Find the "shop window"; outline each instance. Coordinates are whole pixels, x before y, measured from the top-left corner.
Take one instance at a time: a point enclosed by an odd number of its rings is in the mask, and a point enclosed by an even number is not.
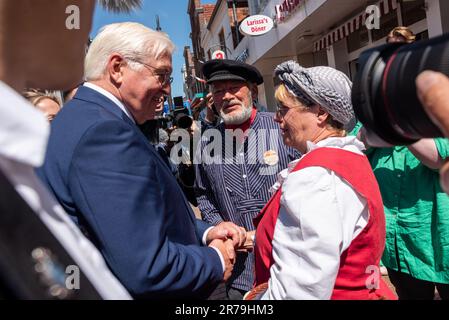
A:
[[[245,35],[240,32],[239,27],[240,24],[239,24],[236,32],[236,28],[233,26],[231,26],[232,37],[233,39],[234,49],[235,49],[245,36]],[[238,38],[237,35],[237,31],[238,33]]]
[[[313,55],[313,59],[314,65],[319,66],[328,66],[328,62],[327,51],[325,50],[320,50],[322,51],[315,52]]]
[[[219,34],[220,51],[221,49],[224,53],[225,51],[225,56],[227,56],[227,54],[228,54],[226,49],[227,49],[224,33],[224,29],[222,29]]]
[[[359,64],[358,59],[356,59],[354,60],[349,62],[350,77],[353,82],[354,80],[359,68]]]
[[[399,24],[396,10],[393,11],[381,17],[380,22],[380,28],[378,29],[373,29],[372,32],[372,40],[375,41],[379,40],[387,36],[391,30],[398,26]]]
[[[364,27],[361,27],[360,29],[350,34],[347,38],[347,43],[348,51],[351,52],[355,51],[361,48],[366,46],[369,42],[369,38],[368,29]]]
[[[235,49],[245,36],[245,35],[240,32],[239,28],[240,24],[245,18],[249,16],[249,12],[248,1],[244,0],[233,0],[228,2],[228,13],[231,24],[231,31],[233,42],[233,48]]]
[[[429,34],[427,30],[425,31],[424,31],[420,33],[416,34],[416,41],[424,40],[428,40],[429,38]]]
[[[401,4],[403,25],[408,26],[409,26],[426,18],[425,4],[425,0],[413,0],[415,1],[410,1],[402,2]]]
[[[251,1],[248,1],[249,3],[252,7],[252,14],[259,14],[264,10],[267,5],[269,1],[270,0],[255,0]]]

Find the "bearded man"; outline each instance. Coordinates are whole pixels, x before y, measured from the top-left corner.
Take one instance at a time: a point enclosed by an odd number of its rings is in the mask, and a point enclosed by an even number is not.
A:
[[[271,195],[270,189],[275,184],[278,172],[286,168],[288,163],[299,156],[294,150],[284,146],[278,124],[274,122],[272,113],[258,112],[255,106],[255,101],[258,95],[258,85],[263,84],[263,78],[257,69],[250,65],[232,60],[210,60],[204,64],[202,72],[211,88],[214,105],[222,120],[218,126],[205,131],[195,157],[196,179],[195,186],[198,204],[203,220],[211,224],[216,225],[224,221],[230,221],[248,230],[254,230],[253,219],[268,201]],[[253,280],[253,266],[254,260],[252,252],[239,252],[232,274],[226,285],[226,298],[232,300],[242,299],[244,293],[252,288]]]

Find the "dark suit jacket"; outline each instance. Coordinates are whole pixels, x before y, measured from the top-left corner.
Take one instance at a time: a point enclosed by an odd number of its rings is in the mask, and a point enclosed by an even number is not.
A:
[[[108,98],[87,87],[80,87],[74,99],[65,105],[52,124],[45,164],[38,170],[38,174],[47,185],[67,212],[98,247],[116,276],[135,297],[168,298],[186,297],[193,298],[203,298],[213,290],[222,278],[223,272],[219,256],[214,249],[200,245],[200,238],[209,225],[197,220],[171,172],[153,147],[133,122]]]

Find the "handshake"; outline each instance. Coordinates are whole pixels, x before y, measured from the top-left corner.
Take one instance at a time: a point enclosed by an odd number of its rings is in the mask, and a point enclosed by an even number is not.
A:
[[[255,230],[247,232],[244,228],[238,226],[231,222],[222,222],[207,232],[206,243],[209,247],[213,247],[219,250],[224,260],[225,267],[223,279],[224,281],[228,280],[232,273],[233,267],[236,261],[236,252],[249,252],[253,251]]]

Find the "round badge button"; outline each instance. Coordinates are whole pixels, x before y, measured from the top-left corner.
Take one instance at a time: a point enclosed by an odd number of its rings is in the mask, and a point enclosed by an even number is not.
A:
[[[279,161],[279,158],[277,153],[273,150],[269,150],[265,152],[263,156],[264,162],[266,164],[272,166],[276,165]]]

